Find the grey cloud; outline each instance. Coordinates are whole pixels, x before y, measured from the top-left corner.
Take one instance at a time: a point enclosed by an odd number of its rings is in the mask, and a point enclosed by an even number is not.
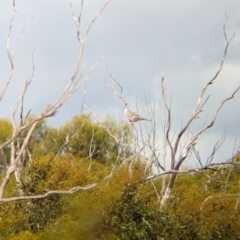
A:
[[[172,96],[172,103],[178,127],[189,115],[199,93],[200,89],[208,78],[212,77],[221,59],[225,44],[222,28],[222,24],[225,20],[225,9],[228,14],[227,31],[230,35],[239,20],[240,2],[236,0],[230,1],[221,0],[205,1],[191,1],[187,0],[175,1],[151,0],[147,1],[139,0],[111,0],[109,4],[95,24],[90,32],[84,56],[87,68],[89,70],[101,55],[103,59],[96,69],[86,86],[87,90],[86,104],[103,117],[107,113],[115,115],[117,108],[121,117],[122,104],[105,84],[104,80],[111,81],[106,69],[106,65],[123,87],[125,97],[131,106],[135,105],[136,96],[143,109],[146,105],[145,99],[147,93],[151,101],[161,102],[159,81],[161,73],[164,68],[168,93],[169,97]],[[12,41],[15,39],[27,21],[34,17],[33,21],[29,26],[17,45],[16,52],[16,70],[9,89],[1,103],[1,116],[9,116],[9,109],[18,98],[25,80],[31,75],[31,54],[34,44],[36,44],[35,55],[36,77],[26,96],[26,108],[35,105],[35,111],[37,112],[52,101],[60,92],[71,75],[74,68],[78,49],[74,22],[71,16],[71,12],[67,1],[52,0],[32,1],[28,2],[23,1],[16,1],[18,12],[13,26]],[[214,95],[222,96],[221,92],[227,92],[231,90],[229,86],[229,78],[239,84],[239,73],[236,69],[240,62],[240,38],[239,33],[231,46],[226,60],[227,66],[224,70],[220,84],[212,85]],[[10,3],[4,2],[0,10],[1,17],[0,22],[0,52],[5,54],[0,55],[1,68],[0,77],[0,87],[4,84],[9,68],[6,52],[6,36],[12,11]],[[54,119],[49,122],[55,125],[60,125],[80,111],[84,91],[84,87],[66,104]],[[221,131],[229,123],[234,126],[240,122],[237,113],[239,109],[237,97],[227,108],[219,121],[219,125],[214,131]],[[97,13],[104,2],[91,0],[85,2],[82,19],[84,31],[92,17]],[[79,8],[79,1],[73,1],[76,14]],[[214,107],[214,103],[203,117],[207,118]],[[230,109],[234,109],[235,114],[233,117]],[[234,136],[234,128],[229,131]]]

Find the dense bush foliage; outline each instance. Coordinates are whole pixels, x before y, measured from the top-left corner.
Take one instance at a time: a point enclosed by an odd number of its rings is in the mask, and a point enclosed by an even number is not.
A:
[[[237,198],[224,196],[222,191],[205,190],[206,179],[202,174],[183,175],[178,177],[173,197],[164,208],[160,209],[158,201],[151,183],[142,181],[144,167],[139,163],[130,177],[127,166],[122,166],[120,170],[107,181],[102,182],[95,188],[91,190],[77,193],[69,196],[53,196],[45,199],[32,201],[20,201],[1,205],[0,211],[1,217],[0,232],[2,237],[8,237],[8,239],[128,239],[227,239],[240,239],[240,232],[239,228],[240,218],[239,207],[235,208]],[[28,186],[26,183],[26,193],[30,194],[43,192],[50,189],[64,189],[93,182],[107,174],[110,169],[103,165],[95,162],[91,172],[88,171],[87,163],[77,158],[71,162],[67,159],[51,159],[44,157],[38,159],[29,168],[28,176],[32,180]],[[232,170],[233,178],[239,177],[239,172]],[[155,185],[159,188],[162,184],[160,180],[155,180]],[[203,204],[204,200],[210,195],[214,197]],[[71,167],[73,163],[77,168]],[[208,183],[210,189],[212,183]]]
[[[110,240],[119,239],[140,240],[191,239],[207,240],[212,239],[240,239],[240,206],[238,206],[238,199],[234,194],[239,194],[239,182],[240,172],[238,166],[228,167],[219,171],[209,170],[205,171],[213,178],[209,179],[202,173],[178,175],[174,188],[172,197],[162,209],[156,193],[161,194],[161,188],[164,184],[161,178],[146,182],[144,178],[145,164],[139,161],[135,166],[134,170],[130,175],[127,163],[118,165],[118,170],[109,176],[112,170],[111,162],[115,163],[117,148],[108,135],[90,120],[88,116],[83,115],[74,118],[59,131],[42,122],[32,137],[29,148],[32,152],[32,160],[27,163],[22,172],[21,177],[24,195],[31,195],[42,194],[50,190],[67,190],[76,186],[84,186],[97,182],[107,176],[109,177],[102,181],[93,189],[86,191],[80,191],[71,195],[52,195],[43,199],[27,201],[16,201],[0,205],[0,239],[37,239],[57,239],[88,240],[97,239]],[[78,129],[82,130],[68,147],[71,154],[59,155],[57,150],[69,133],[73,134]],[[4,197],[18,196],[12,176]],[[87,157],[92,131],[96,139],[92,142],[95,146],[96,153],[91,160]],[[6,120],[2,122],[7,129],[0,134],[0,139],[5,140],[12,131]],[[113,131],[116,135],[119,129],[117,125],[108,119]],[[164,181],[168,181],[167,175]]]

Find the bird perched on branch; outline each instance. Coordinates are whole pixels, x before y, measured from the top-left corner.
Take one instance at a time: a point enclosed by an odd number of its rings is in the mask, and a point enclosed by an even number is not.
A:
[[[128,118],[130,123],[131,123],[143,120],[149,121],[151,121],[147,119],[140,116],[136,113],[129,110],[126,104],[124,108],[124,109],[126,117]]]

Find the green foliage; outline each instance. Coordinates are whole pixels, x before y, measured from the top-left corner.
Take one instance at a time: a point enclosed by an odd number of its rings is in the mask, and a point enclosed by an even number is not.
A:
[[[37,156],[35,155],[40,155],[40,156],[52,154],[52,155],[56,155],[59,148],[61,148],[57,145],[59,144],[58,130],[47,125],[47,124],[46,120],[42,120],[40,121],[39,121],[30,138],[28,145],[28,149],[32,155]],[[22,143],[24,139],[27,136],[29,129],[28,127],[27,129],[23,130],[20,135],[19,138],[20,144]],[[31,115],[27,118],[26,123],[27,123],[33,120],[35,115]]]
[[[172,197],[165,207],[161,210],[152,183],[143,183],[144,165],[138,164],[130,176],[127,165],[122,166],[111,178],[99,184],[96,188],[85,192],[81,191],[73,195],[61,197],[56,195],[45,199],[33,201],[24,201],[0,205],[0,236],[4,237],[13,235],[15,239],[52,239],[72,239],[85,239],[89,240],[96,239],[112,240],[117,239],[190,239],[198,240],[233,239],[239,239],[240,209],[234,210],[236,205],[236,199],[217,195],[213,192],[204,188],[206,181],[204,175],[198,173],[178,176]],[[42,193],[52,189],[68,189],[73,186],[84,185],[101,179],[109,173],[109,168],[97,162],[93,162],[90,170],[87,162],[78,158],[59,158],[39,157],[32,162],[26,172],[27,177],[23,180],[25,188],[25,194],[35,194]],[[160,178],[153,181],[157,190],[163,186]],[[204,200],[210,195],[214,197],[203,205]],[[231,170],[234,180],[239,172]],[[213,181],[209,183],[209,189],[215,182]],[[217,178],[221,171],[214,175]]]
[[[111,135],[98,124],[94,122],[90,115],[85,115],[81,114],[74,117],[59,130],[52,127],[48,126],[46,120],[43,120],[38,123],[31,136],[27,148],[33,157],[40,156],[45,156],[49,155],[56,156],[57,154],[60,156],[64,156],[68,155],[88,160],[96,160],[99,162],[109,165],[116,161],[117,158],[126,157],[130,154],[130,150],[129,143],[131,138],[129,137],[130,131],[129,125],[126,122],[118,123],[108,116],[103,123],[116,138],[122,140],[121,145],[123,146],[119,155],[119,146]],[[7,119],[0,119],[0,144],[6,141],[10,136],[12,132],[12,125]],[[27,135],[29,130],[29,127],[21,132],[20,136],[16,140],[16,148],[19,148]],[[9,160],[10,153],[9,149],[5,148],[3,157]],[[26,123],[31,121],[35,117],[32,115],[27,118]],[[24,159],[24,164],[26,164],[28,159]],[[69,141],[67,145],[65,141]]]
[[[31,152],[34,156],[42,156],[51,155],[55,156],[58,152],[60,148],[60,144],[59,134],[58,130],[49,126],[46,126],[44,122],[43,125],[36,129],[36,130],[34,134],[31,138],[29,143],[29,147]]]
[[[6,141],[11,136],[13,129],[11,122],[7,119],[1,119],[0,117],[0,145]],[[10,153],[9,149],[10,148],[6,147],[2,149],[2,152],[0,152],[0,163],[1,165],[5,165],[8,161],[9,163]]]
[[[31,136],[27,147],[28,151],[33,155],[49,155],[49,153],[54,154],[58,153],[57,152],[58,147],[54,141],[54,137],[56,136],[58,131],[55,129],[48,126],[45,120],[43,120],[38,123]],[[13,129],[12,124],[6,119],[0,119],[0,144],[4,143],[11,136]],[[24,140],[28,133],[29,129],[30,128],[27,128],[22,131],[18,137],[15,142],[15,146],[17,152],[19,148],[20,148]],[[0,155],[0,161],[4,161],[9,163],[10,159],[10,150],[9,146],[6,146],[3,150],[3,154]],[[29,116],[26,121],[26,123],[27,123],[33,120],[34,116]],[[26,164],[26,159],[23,160],[24,164]]]
[[[12,125],[10,121],[6,119],[1,119],[0,117],[0,144],[4,143],[11,135],[13,130]]]
[[[0,239],[52,239],[89,240],[93,239],[106,240],[123,239],[136,240],[151,239],[155,240],[164,239],[192,239],[196,240],[227,239],[240,239],[240,207],[235,197],[230,196],[239,192],[239,179],[240,173],[238,165],[228,166],[220,170],[214,169],[205,171],[211,178],[206,178],[204,174],[200,173],[185,174],[177,176],[171,197],[165,206],[161,209],[156,193],[160,194],[164,182],[161,178],[148,182],[144,182],[144,163],[138,163],[130,176],[127,164],[123,164],[110,178],[104,180],[94,189],[87,191],[82,191],[68,196],[52,195],[43,199],[27,201],[19,201],[0,205]],[[24,195],[33,195],[42,194],[50,190],[67,190],[76,186],[82,186],[100,181],[111,172],[111,166],[119,155],[119,147],[106,131],[97,124],[87,115],[76,116],[59,130],[50,127],[43,121],[39,123],[32,136],[28,148],[34,157],[23,170],[21,178]],[[129,141],[130,126],[123,124],[119,125],[109,117],[104,121],[113,135],[123,140],[126,151],[121,153],[120,158],[126,157],[130,154]],[[12,133],[11,123],[6,120],[0,120],[0,141],[4,142]],[[4,197],[17,196],[14,177],[12,177],[6,190]],[[70,141],[63,154],[57,154],[69,136]],[[26,136],[25,130],[17,140],[21,145],[22,137]],[[238,163],[240,159],[238,155],[235,159]],[[170,179],[166,176],[166,183]]]
[[[114,139],[109,135],[109,133],[93,121],[90,115],[79,115],[74,117],[73,117],[71,121],[65,124],[62,129],[62,138],[63,142],[69,135],[70,139],[73,135],[74,136],[67,147],[70,152],[73,156],[82,158],[87,159],[94,159],[100,162],[108,165],[115,161],[118,155],[118,145]],[[124,139],[123,143],[128,144],[129,140],[129,126],[126,124],[119,125],[109,117],[103,122],[110,130],[112,135]],[[125,153],[120,153],[123,155],[129,154],[129,147],[126,147]]]
[[[91,169],[89,169],[89,163],[76,158],[57,158],[53,159],[46,156],[44,157],[35,158],[34,160],[25,171],[25,176],[22,181],[24,187],[23,190],[25,195],[32,195],[41,194],[51,190],[67,190],[76,186],[84,186],[90,183],[97,181],[107,175],[109,171],[107,167],[96,162],[92,163]],[[23,231],[39,232],[48,226],[52,226],[58,217],[62,214],[64,207],[61,195],[52,195],[43,199],[27,201],[20,201],[2,205],[0,209],[0,219],[4,219],[4,223],[0,228],[0,235],[8,236]],[[12,194],[10,188],[8,191],[8,195],[14,195],[16,190],[12,187]]]
[[[106,175],[108,171],[106,167],[97,163],[92,163],[91,169],[89,169],[89,164],[84,161],[80,159],[57,158],[53,159],[46,157],[37,159],[29,166],[28,171],[28,180],[24,181],[25,191],[27,195],[32,195],[42,193],[48,190],[64,190],[69,189],[76,186],[83,186],[93,182],[97,181]],[[31,230],[38,230],[51,225],[53,219],[55,219],[61,212],[62,206],[63,208],[61,199],[59,195],[55,195],[47,197],[49,198],[34,201],[29,211],[32,212],[31,217],[28,222],[31,223]]]
[[[11,240],[9,239],[14,240],[38,240],[42,239],[41,237],[41,233],[35,234],[30,231],[22,231],[22,232],[14,236],[7,238],[7,239]]]
[[[158,239],[158,236],[161,236],[162,229],[165,227],[165,223],[166,217],[164,212],[161,212],[155,208],[150,207],[148,201],[144,201],[138,198],[138,193],[137,189],[140,185],[136,183],[130,184],[125,188],[120,199],[114,203],[112,207],[106,220],[106,224],[108,227],[109,232],[111,232],[112,239],[133,239],[131,240],[138,239]]]
[[[59,218],[55,224],[55,227],[47,230],[46,231],[45,239],[84,239],[107,239],[109,235],[106,228],[106,221],[109,217],[109,210],[114,206],[116,201],[120,199],[125,188],[127,186],[131,183],[138,182],[141,177],[142,177],[143,169],[136,170],[132,176],[129,175],[127,167],[122,167],[115,175],[106,182],[101,183],[98,187],[90,191],[86,192],[80,192],[73,196],[64,198],[66,204],[64,210],[64,214]]]

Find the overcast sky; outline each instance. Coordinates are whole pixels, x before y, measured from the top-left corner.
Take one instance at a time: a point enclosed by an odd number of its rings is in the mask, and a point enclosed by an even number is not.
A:
[[[202,86],[216,73],[220,63],[226,43],[224,38],[223,27],[226,10],[228,17],[226,30],[229,37],[240,20],[240,0],[213,0],[209,1],[193,0],[164,1],[160,0],[110,0],[109,4],[93,26],[89,35],[85,51],[86,69],[90,69],[101,55],[102,60],[85,86],[81,89],[61,108],[59,112],[49,123],[55,126],[60,126],[80,112],[84,91],[87,91],[85,102],[94,112],[103,117],[108,114],[122,118],[122,103],[105,84],[104,80],[111,81],[105,65],[123,87],[123,94],[131,109],[138,105],[140,114],[147,117],[147,106],[155,101],[159,117],[161,103],[160,78],[163,68],[169,101],[171,97],[173,116],[173,133],[177,133],[189,117],[196,102]],[[15,58],[15,68],[12,80],[6,93],[1,102],[0,117],[10,117],[10,108],[14,107],[26,80],[31,75],[31,57],[33,46],[36,45],[35,52],[35,60],[36,76],[26,95],[25,102],[25,111],[34,106],[33,112],[37,113],[45,106],[53,101],[61,91],[71,76],[76,62],[78,47],[74,22],[71,15],[71,11],[67,0],[50,0],[32,1],[17,0],[16,4],[17,12],[13,25],[11,40],[12,47],[19,33],[30,19],[34,18],[17,44]],[[213,112],[223,98],[229,96],[240,83],[240,30],[229,48],[224,68],[217,82],[213,84],[208,92],[211,96],[209,102],[197,123],[193,126],[193,130],[198,129],[211,118]],[[227,103],[214,127],[205,137],[204,143],[211,141],[211,146],[227,131],[228,138],[225,142],[221,156],[225,157],[230,156],[234,142],[238,139],[240,130],[240,92],[232,102]],[[12,12],[12,2],[0,0],[0,90],[5,83],[9,70],[9,64],[6,52],[6,39]],[[85,0],[82,19],[82,33],[105,2],[100,0]],[[76,15],[79,9],[79,1],[73,0]]]

